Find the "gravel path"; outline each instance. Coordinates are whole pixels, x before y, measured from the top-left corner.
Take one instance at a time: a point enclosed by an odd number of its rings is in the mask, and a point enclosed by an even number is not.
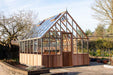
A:
[[[91,66],[86,66],[76,67],[62,68],[55,69],[51,69],[50,72],[54,74],[52,75],[113,75],[113,69],[106,68],[105,69],[104,64],[99,63],[95,62],[91,62],[90,65]],[[9,75],[7,74],[3,74],[5,73],[1,70],[3,69],[0,70],[0,75]],[[58,74],[55,74],[56,73]],[[50,75],[50,74],[49,73],[49,75]]]
[[[5,73],[4,73],[2,69],[0,69],[0,75],[9,75]]]
[[[91,66],[87,66],[75,67],[66,68],[52,69],[49,71],[52,73],[60,73],[60,75],[109,75],[113,75],[113,69],[106,68],[105,69],[104,64],[99,63],[95,62],[91,62],[90,65]],[[64,73],[65,74],[63,74],[63,73]]]

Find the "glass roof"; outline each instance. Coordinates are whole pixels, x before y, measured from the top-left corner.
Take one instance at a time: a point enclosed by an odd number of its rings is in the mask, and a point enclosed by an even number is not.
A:
[[[37,33],[33,34],[32,38],[38,37],[39,38],[40,38],[52,27],[55,23],[64,13],[59,13],[61,14],[58,14],[54,16],[44,20],[40,22],[35,26],[34,26],[33,30],[34,28],[36,32]]]

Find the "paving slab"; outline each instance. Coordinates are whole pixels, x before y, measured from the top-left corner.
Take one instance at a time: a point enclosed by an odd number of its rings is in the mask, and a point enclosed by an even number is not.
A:
[[[75,67],[64,68],[52,69],[49,71],[52,73],[59,73],[63,75],[113,75],[113,69],[107,68],[104,67],[104,64],[95,62],[91,62],[89,66],[85,66]],[[68,74],[63,74],[65,73],[70,73]]]

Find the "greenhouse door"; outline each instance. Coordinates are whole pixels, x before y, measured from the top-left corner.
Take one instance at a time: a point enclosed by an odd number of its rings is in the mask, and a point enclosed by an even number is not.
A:
[[[63,58],[63,66],[72,66],[72,34],[70,33],[62,33],[62,46],[63,52],[62,50]]]

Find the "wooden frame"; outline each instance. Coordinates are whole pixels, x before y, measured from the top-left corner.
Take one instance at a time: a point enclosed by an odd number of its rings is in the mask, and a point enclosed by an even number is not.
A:
[[[19,52],[20,56],[20,63],[31,66],[39,66],[37,65],[41,66],[43,65],[47,67],[61,67],[66,66],[83,65],[88,65],[89,63],[88,45],[88,38],[76,22],[66,10],[61,17],[61,13],[58,15],[56,19],[52,20],[50,21],[54,21],[57,20],[56,21],[47,31],[41,38],[34,38],[26,40],[21,40],[19,46],[20,44],[20,48],[21,47]],[[72,36],[68,37],[70,39],[71,43],[69,46],[71,47],[71,52],[63,52],[63,36],[64,34],[68,35],[68,34]],[[82,42],[85,40],[87,40],[87,53],[84,53],[84,49],[83,47],[84,43]],[[36,45],[37,51],[34,52],[35,47],[34,44],[36,41],[34,40],[38,40]],[[68,60],[65,60],[65,57],[68,57],[70,62],[64,63]],[[42,24],[48,19],[43,20],[40,24],[40,25],[44,25]],[[72,45],[76,45],[76,49],[76,53],[74,53],[74,49],[75,47]],[[78,28],[82,33],[82,35],[80,35],[79,31],[78,33]],[[79,46],[79,41],[81,41],[81,46],[79,47],[78,44]],[[80,47],[82,52],[80,53],[79,54],[79,49]],[[21,45],[21,42],[24,42],[24,45]],[[25,49],[23,53],[22,51],[23,47]],[[76,42],[76,44],[73,44],[73,42]],[[69,18],[71,20],[68,20],[68,16]],[[25,45],[27,42],[27,46]],[[64,18],[64,20],[61,19]],[[30,45],[32,44],[33,46]],[[60,19],[59,17],[60,15]],[[46,28],[47,30],[47,27]],[[72,28],[69,28],[70,27]],[[74,39],[76,40],[73,40]],[[68,48],[68,45],[67,46]]]

